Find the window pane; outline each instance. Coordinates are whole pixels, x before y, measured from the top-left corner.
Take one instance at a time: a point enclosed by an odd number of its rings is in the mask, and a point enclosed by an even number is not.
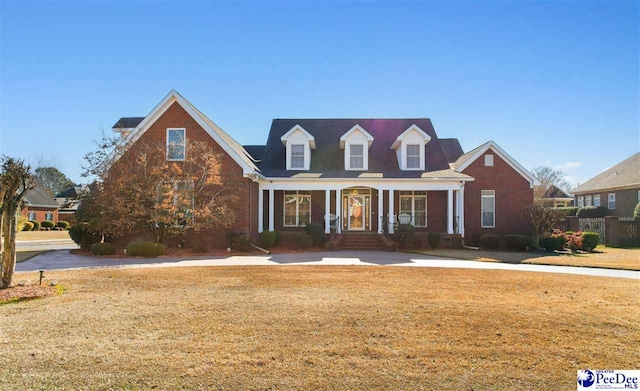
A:
[[[363,160],[363,145],[359,144],[355,144],[357,145],[350,145],[349,150],[350,148],[350,168],[362,168],[364,167]]]
[[[593,202],[594,206],[598,206],[602,205],[600,203],[600,197],[599,195],[595,195],[594,197],[593,195]]]
[[[412,199],[411,197],[404,197],[404,196],[400,198],[400,214],[411,214],[412,212],[412,207],[411,203]]]
[[[304,145],[296,144],[295,144],[291,146],[291,167],[294,168],[304,168]]]
[[[167,136],[167,158],[170,160],[184,160],[185,156],[185,129],[169,129]]]
[[[495,226],[494,214],[495,208],[495,197],[486,195],[482,197],[481,204],[482,212],[482,227],[491,227]]]
[[[412,145],[407,145],[407,168],[420,168],[420,147],[419,145],[411,144]]]

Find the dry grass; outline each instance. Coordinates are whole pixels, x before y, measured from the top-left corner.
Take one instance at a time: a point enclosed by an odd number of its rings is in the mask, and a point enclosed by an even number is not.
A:
[[[48,240],[69,239],[70,241],[70,237],[68,231],[62,230],[58,231],[52,230],[54,231],[23,231],[17,232],[17,240],[20,241]]]
[[[490,250],[450,249],[438,249],[421,251],[418,253],[444,257],[469,260],[491,262],[518,263],[551,265],[574,266],[594,267],[629,270],[640,270],[640,249],[626,249],[607,247],[598,247],[597,252],[591,253],[568,254],[543,252],[517,252]]]
[[[586,368],[635,368],[640,360],[637,344],[640,339],[639,289],[637,280],[500,271],[375,267],[266,266],[152,269],[109,269],[74,271],[49,271],[47,275],[69,288],[66,294],[39,300],[0,306],[0,389],[456,389],[575,389],[576,370]],[[36,274],[20,274],[19,278],[34,278]]]

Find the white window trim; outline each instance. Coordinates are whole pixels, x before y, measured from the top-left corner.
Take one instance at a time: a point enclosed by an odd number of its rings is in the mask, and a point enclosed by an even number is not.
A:
[[[493,167],[494,165],[494,155],[492,154],[486,154],[484,157],[484,165],[488,167]]]
[[[295,191],[296,203],[296,224],[294,225],[287,224],[286,219],[286,196],[294,196],[294,194],[287,194],[287,192],[293,193],[293,191],[283,191],[283,211],[282,209],[283,217],[283,227],[304,227],[305,225],[300,225],[300,197],[309,197],[309,224],[311,221],[311,214],[312,210],[311,205],[312,200],[311,199],[311,193],[307,195],[308,194],[299,194],[299,191]]]
[[[304,170],[305,168],[305,164],[307,159],[306,154],[307,156],[306,151],[305,144],[291,144],[290,149],[290,154],[289,158],[290,168],[292,170]],[[302,147],[302,165],[300,166],[296,165],[296,166],[293,165],[294,159],[294,157],[301,157],[299,156],[294,156],[293,151],[294,147],[295,147],[298,146]]]
[[[404,145],[405,167],[406,170],[424,170],[424,146],[423,146],[419,144],[415,144],[411,143],[413,144],[408,144]],[[417,146],[418,151],[418,155],[417,156],[419,161],[417,162],[419,163],[417,167],[409,167],[409,162],[408,147],[410,146]],[[415,158],[415,155],[410,156]]]
[[[345,169],[348,170],[359,171],[363,171],[368,170],[368,148],[364,144],[360,143],[347,143],[346,146],[345,151],[348,151],[345,155]],[[352,146],[362,146],[362,155],[360,155],[362,158],[362,167],[352,167],[351,164],[351,156],[352,158],[351,149]]]
[[[36,212],[32,211],[30,211],[28,215],[29,220],[31,221],[35,221],[37,219],[37,215]]]
[[[423,195],[416,195],[413,190],[411,195],[399,195],[399,214],[403,213],[402,209],[402,198],[411,198],[411,209],[410,213],[412,225],[419,228],[428,227],[428,212],[427,207],[428,203],[427,198],[427,192]],[[415,218],[416,210],[415,206],[416,202],[416,198],[421,198],[424,197],[424,212],[425,214],[424,225],[415,225]]]
[[[166,157],[167,161],[185,161],[186,157],[186,128],[167,128],[166,133]],[[181,159],[170,159],[169,156],[169,135],[170,131],[183,131],[183,138],[184,142],[183,147],[183,158]]]
[[[372,144],[374,139],[372,135],[370,134],[363,128],[357,124],[340,137],[340,149],[344,149],[344,164],[345,170],[358,171],[364,171],[368,170],[368,150]],[[351,167],[350,152],[351,145],[363,145],[363,163],[362,167]]]
[[[396,138],[391,147],[391,149],[396,151],[399,166],[402,171],[425,171],[425,146],[432,138],[416,125],[414,124]],[[419,152],[420,154],[420,166],[417,168],[407,168],[407,145],[415,145],[416,143],[420,144]]]
[[[315,138],[299,125],[297,124],[281,137],[281,142],[285,145],[286,151],[286,169],[294,171],[306,171],[310,169],[311,151],[312,149],[316,149]],[[293,168],[291,165],[291,161],[292,145],[300,145],[300,144],[304,145],[304,166],[301,168]]]
[[[481,190],[481,213],[480,219],[481,223],[481,228],[495,228],[496,224],[496,209],[495,190]],[[484,225],[483,212],[483,202],[484,198],[491,198],[493,201],[493,224],[491,225]],[[491,195],[486,195],[482,194],[483,191],[491,191],[494,193]]]
[[[616,193],[608,193],[607,200],[607,208],[613,210],[617,209],[616,208]],[[613,207],[610,206],[613,204]]]

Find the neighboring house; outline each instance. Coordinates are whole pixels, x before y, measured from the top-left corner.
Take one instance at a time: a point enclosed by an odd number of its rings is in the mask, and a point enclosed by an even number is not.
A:
[[[589,206],[603,206],[609,209],[611,215],[623,217],[632,217],[635,206],[640,202],[640,151],[630,157],[610,168],[604,171],[573,190],[575,198],[576,206],[580,207]]]
[[[75,214],[80,204],[80,198],[89,191],[89,185],[79,185],[77,186],[73,186],[55,195],[55,201],[58,203],[59,207],[58,215],[60,220],[64,220],[71,223],[75,222]]]
[[[481,234],[529,233],[529,228],[519,213],[521,209],[533,203],[533,188],[538,182],[531,174],[494,142],[490,141],[464,154],[457,139],[439,139],[430,120],[426,118],[406,119],[277,119],[273,120],[266,144],[243,147],[179,94],[172,90],[147,116],[122,118],[114,125],[114,131],[124,134],[124,141],[133,143],[131,149],[141,140],[167,142],[167,153],[175,153],[175,143],[171,143],[172,138],[207,141],[213,149],[223,154],[223,170],[243,187],[237,203],[236,230],[248,232],[253,238],[265,230],[300,231],[310,222],[322,223],[325,231],[348,232],[394,233],[399,222],[415,225],[417,231],[442,233],[477,238]],[[209,239],[224,242],[224,233],[217,230],[207,234]]]
[[[554,185],[552,185],[544,191],[538,199],[534,199],[535,203],[539,204],[545,207],[567,207],[572,206],[573,202],[573,197],[561,189]],[[542,192],[542,189],[539,190]]]
[[[39,185],[26,193],[24,200],[25,207],[21,210],[21,214],[27,217],[31,221],[37,221],[41,222],[45,220],[49,220],[56,222],[59,220],[58,215],[59,204],[55,200],[52,194],[47,190]]]

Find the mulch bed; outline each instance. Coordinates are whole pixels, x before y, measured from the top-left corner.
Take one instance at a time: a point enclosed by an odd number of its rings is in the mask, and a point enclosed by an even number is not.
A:
[[[36,285],[34,286],[16,286],[0,290],[0,304],[4,304],[10,302],[14,302],[42,298],[55,294],[56,290],[54,287],[48,286],[42,286]]]

